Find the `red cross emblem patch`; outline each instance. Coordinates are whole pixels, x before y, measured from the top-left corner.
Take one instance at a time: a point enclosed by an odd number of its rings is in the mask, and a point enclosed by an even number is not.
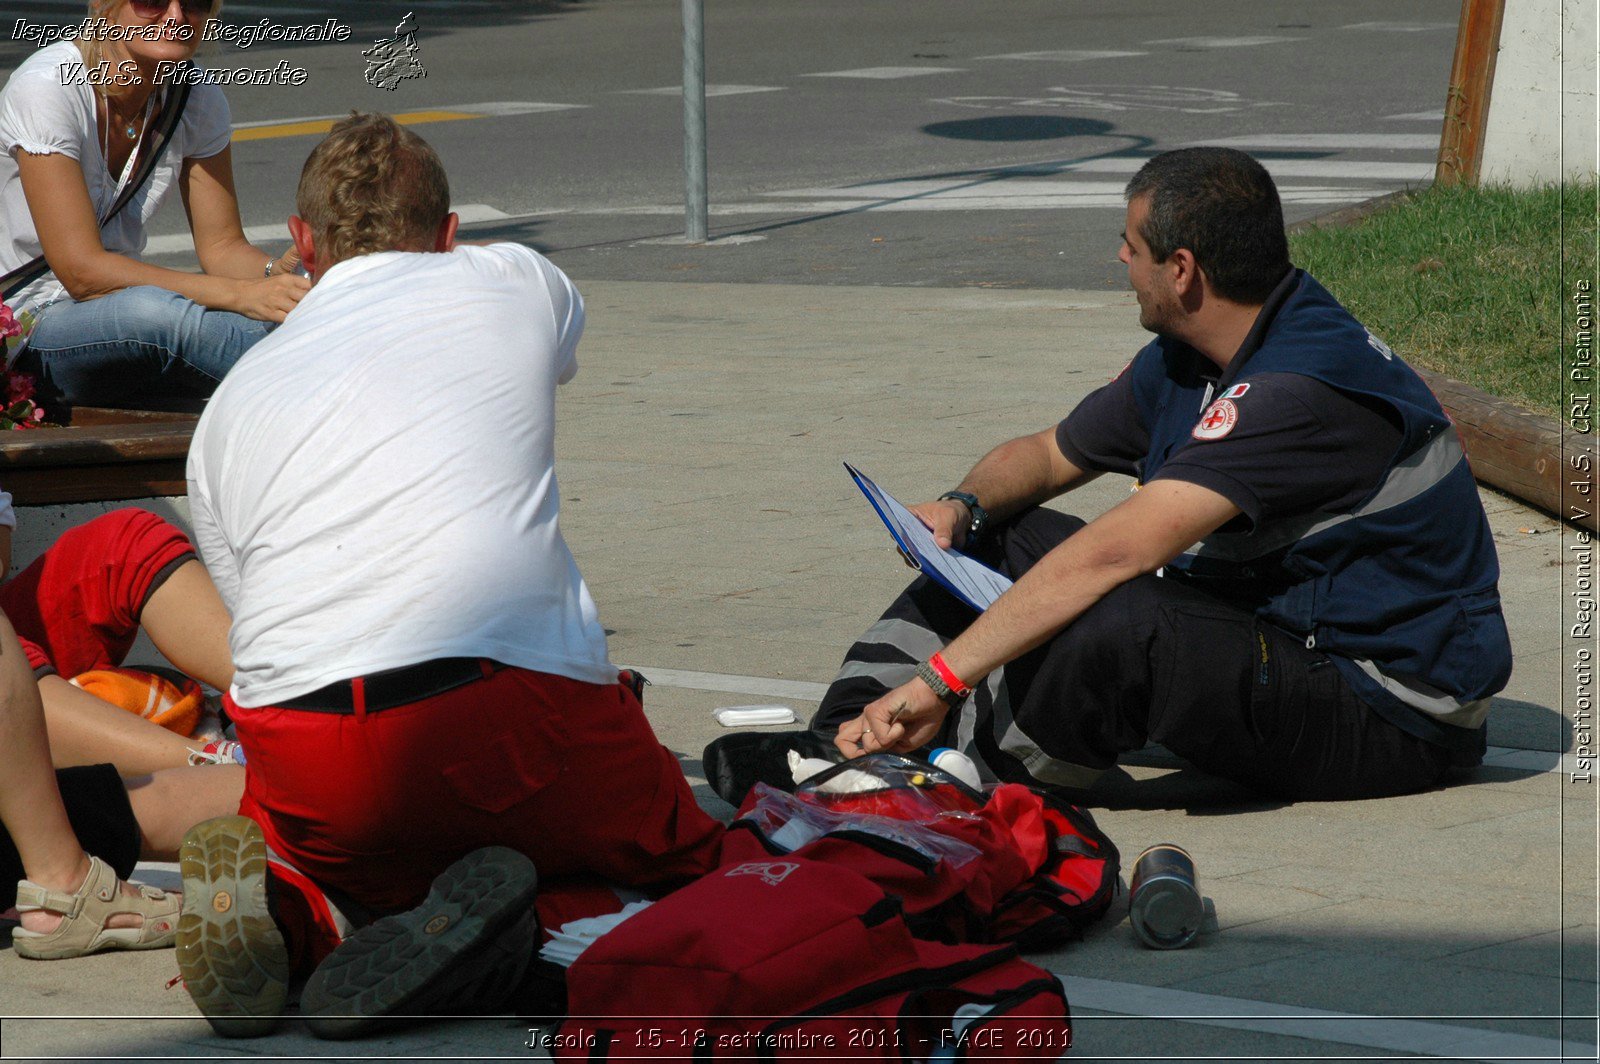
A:
[[[1224,437],[1232,431],[1239,419],[1239,412],[1235,403],[1228,399],[1219,399],[1210,405],[1192,430],[1192,438],[1199,440],[1216,440]]]

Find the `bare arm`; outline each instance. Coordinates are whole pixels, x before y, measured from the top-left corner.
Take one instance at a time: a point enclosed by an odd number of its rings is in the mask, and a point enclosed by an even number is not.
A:
[[[1054,548],[942,652],[945,661],[958,677],[970,684],[1041,644],[1066,627],[1111,590],[1134,577],[1155,570],[1240,512],[1232,502],[1207,488],[1179,481],[1159,480],[1148,485]],[[931,740],[949,709],[921,679],[914,679],[866,707],[859,719],[843,726],[835,743],[850,756],[882,749],[911,750]]]
[[[62,154],[37,155],[20,150],[15,153],[26,199],[47,261],[72,298],[79,301],[97,298],[128,287],[148,285],[171,290],[209,308],[234,311],[264,321],[281,321],[309,286],[305,279],[290,275],[249,280],[165,269],[107,251],[101,242],[95,211],[77,161]],[[259,273],[265,257],[252,249]]]
[[[1000,444],[983,457],[962,480],[957,490],[972,493],[994,521],[1004,519],[1096,478],[1098,473],[1086,471],[1069,461],[1055,444],[1055,427]],[[934,533],[941,546],[962,546],[972,516],[964,504],[956,500],[935,501],[910,507]]]
[[[277,260],[252,245],[243,232],[233,177],[230,146],[208,158],[184,160],[180,183],[180,190],[201,267],[208,275],[246,280],[260,279],[268,262],[273,263],[273,273],[290,273],[300,259],[292,248]]]

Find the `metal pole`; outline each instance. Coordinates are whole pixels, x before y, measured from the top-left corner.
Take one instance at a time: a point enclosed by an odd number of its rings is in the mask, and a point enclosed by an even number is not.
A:
[[[683,73],[685,204],[685,237],[689,242],[704,243],[708,238],[707,150],[706,145],[703,10],[703,0],[682,0],[684,38]]]

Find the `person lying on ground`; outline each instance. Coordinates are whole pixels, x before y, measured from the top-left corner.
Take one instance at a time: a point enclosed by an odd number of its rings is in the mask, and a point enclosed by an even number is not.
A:
[[[179,124],[144,190],[108,221],[105,217],[145,154],[156,149],[156,117],[175,85],[161,75],[194,55],[204,24],[220,10],[220,0],[90,0],[84,38],[43,47],[14,70],[0,95],[0,275],[42,254],[53,271],[6,299],[16,313],[34,312],[35,324],[16,356],[15,369],[36,376],[47,408],[51,402],[126,407],[207,396],[238,358],[293,308],[309,286],[292,252],[276,258],[251,246],[242,230],[231,161],[229,108],[220,87],[194,84]],[[142,263],[147,225],[175,186],[183,198],[202,272],[195,274]]]
[[[182,673],[222,691],[232,682],[233,667],[227,641],[229,616],[187,536],[172,524],[146,511],[131,508],[114,511],[65,531],[51,547],[0,587],[0,607],[12,620],[42,696],[53,762],[58,768],[110,762],[124,775],[138,776],[199,761],[234,760],[238,748],[189,738],[102,699],[69,681],[86,673],[121,666],[142,627],[160,652]],[[0,577],[9,569],[12,534],[16,518],[8,494],[0,490]]]
[[[12,931],[13,948],[24,957],[61,960],[107,949],[149,949],[174,945],[180,902],[177,895],[123,881],[138,859],[172,860],[185,832],[198,822],[234,806],[243,787],[243,770],[236,766],[178,769],[124,782],[109,765],[53,771],[40,697],[14,629],[0,614],[0,913],[17,903],[21,925]]]
[[[1058,425],[1001,445],[978,462],[953,492],[913,508],[940,541],[978,553],[1017,581],[979,616],[924,579],[914,582],[852,648],[812,723],[843,755],[920,749],[933,742],[964,749],[994,778],[1084,790],[1126,752],[1156,741],[1200,768],[1268,794],[1296,799],[1356,799],[1419,791],[1482,759],[1491,696],[1507,683],[1512,657],[1497,588],[1499,568],[1486,517],[1454,427],[1418,376],[1307,274],[1290,266],[1278,192],[1261,164],[1233,149],[1193,148],[1156,155],[1130,180],[1121,254],[1151,341],[1111,383],[1091,394]],[[726,794],[773,774],[771,738],[729,738],[707,750],[707,773]],[[1089,524],[1039,506],[1107,471],[1135,477],[1138,491]]]
[[[231,617],[235,675],[224,705],[248,754],[242,816],[198,826],[187,844],[178,960],[191,996],[224,1035],[269,1032],[287,999],[292,952],[304,967],[325,956],[299,1001],[316,1034],[347,1037],[396,1013],[495,1008],[534,948],[527,917],[537,868],[541,905],[582,876],[648,890],[667,889],[714,867],[723,828],[699,809],[676,760],[655,738],[635,689],[611,663],[595,605],[560,531],[554,452],[556,386],[572,378],[585,314],[580,296],[563,272],[524,245],[458,246],[446,175],[435,150],[391,119],[369,113],[341,121],[305,162],[290,231],[315,284],[293,315],[234,369],[199,420],[189,458],[189,496],[197,541]],[[389,917],[343,940],[324,888]],[[205,902],[221,893],[234,900],[224,912]],[[424,404],[440,416],[406,416]],[[265,866],[271,892],[255,890]]]

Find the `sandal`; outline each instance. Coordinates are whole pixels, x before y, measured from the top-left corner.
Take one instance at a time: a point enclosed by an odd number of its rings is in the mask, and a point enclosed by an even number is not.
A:
[[[175,942],[177,919],[181,902],[179,897],[149,886],[137,884],[139,897],[124,896],[116,873],[100,859],[90,855],[91,868],[76,893],[48,890],[24,879],[18,883],[16,908],[18,912],[47,911],[64,916],[57,929],[44,933],[15,928],[11,934],[16,953],[31,959],[61,959],[84,956],[105,949],[130,949],[137,950],[172,947]],[[134,914],[143,918],[139,927],[109,928],[105,923],[118,914]]]

